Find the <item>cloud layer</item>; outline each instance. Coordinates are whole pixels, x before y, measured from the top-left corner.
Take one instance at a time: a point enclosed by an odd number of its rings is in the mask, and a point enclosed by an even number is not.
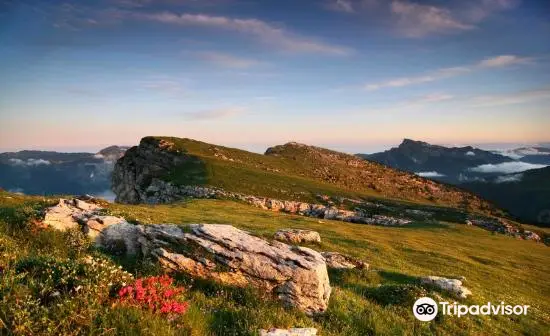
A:
[[[498,164],[486,164],[476,167],[468,169],[473,172],[482,173],[497,173],[510,174],[517,173],[525,171],[532,169],[538,169],[542,168],[547,167],[547,165],[537,164],[533,164],[522,162],[506,162]]]
[[[33,166],[46,165],[50,165],[51,163],[50,161],[42,159],[35,159],[31,158],[26,160],[27,161],[15,158],[11,158],[10,160],[9,158],[10,163],[17,166]]]
[[[522,180],[523,176],[523,174],[515,174],[511,175],[505,175],[497,177],[494,182],[497,183],[506,183],[519,182]]]

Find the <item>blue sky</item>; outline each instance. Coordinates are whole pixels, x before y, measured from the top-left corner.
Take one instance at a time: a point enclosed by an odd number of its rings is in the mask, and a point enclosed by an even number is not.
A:
[[[95,150],[110,144],[135,144],[145,135],[173,135],[260,151],[269,146],[290,141],[319,145],[349,152],[372,152],[398,143],[405,137],[443,144],[533,143],[550,141],[550,5],[547,1],[493,0],[430,1],[380,0],[255,1],[245,0],[133,0],[56,1],[0,0],[0,151],[30,148],[69,150]]]

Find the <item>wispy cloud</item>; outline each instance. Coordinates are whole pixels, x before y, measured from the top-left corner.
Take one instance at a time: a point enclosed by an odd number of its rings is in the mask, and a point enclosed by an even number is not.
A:
[[[377,83],[371,83],[364,86],[365,90],[378,90],[384,88],[392,88],[401,87],[437,81],[462,75],[478,70],[494,68],[502,68],[517,65],[531,64],[534,63],[533,58],[516,56],[517,55],[503,55],[489,58],[488,58],[471,65],[465,66],[445,68],[440,69],[427,73],[416,76],[400,77]]]
[[[504,67],[508,66],[524,64],[531,63],[534,59],[526,57],[521,57],[514,55],[502,55],[495,57],[486,59],[478,63],[479,67],[487,68]]]
[[[244,69],[260,65],[263,63],[254,59],[238,57],[230,54],[215,52],[199,52],[199,57],[207,61],[223,67],[229,68]]]
[[[509,10],[514,8],[520,4],[521,0],[483,0],[470,3],[466,10],[466,17],[470,20],[474,22],[479,22],[485,19],[491,15],[497,12],[505,10]]]
[[[425,4],[421,1],[399,0],[326,0],[324,7],[332,11],[350,14],[362,14],[369,23],[374,18],[383,18],[396,30],[399,35],[409,38],[421,38],[426,36],[465,32],[474,30],[478,24],[496,13],[515,8],[522,0],[462,0],[444,2],[448,7],[435,5],[433,0],[430,4]]]
[[[349,48],[325,43],[309,37],[305,37],[294,34],[282,27],[279,27],[258,19],[241,19],[222,16],[215,16],[203,14],[190,14],[186,13],[180,15],[169,12],[157,13],[152,13],[133,12],[131,16],[138,19],[183,26],[194,26],[216,28],[223,30],[238,32],[256,38],[263,43],[270,44],[279,48],[285,51],[300,53],[312,53],[336,55],[348,55],[351,51]]]
[[[449,94],[439,93],[435,93],[433,94],[429,94],[409,101],[409,104],[418,104],[435,103],[450,100],[454,98],[454,96]]]
[[[140,90],[150,90],[157,91],[161,93],[174,94],[180,94],[186,92],[184,85],[179,81],[174,79],[166,78],[156,78],[152,79],[144,80],[138,83]]]
[[[207,110],[192,112],[184,113],[185,118],[191,120],[203,120],[220,119],[227,118],[235,116],[240,115],[246,112],[246,109],[239,107],[230,107],[228,108],[224,108]]]
[[[227,16],[219,16],[207,14],[196,14],[186,13],[180,14],[170,11],[159,12],[159,11],[152,12],[153,6],[158,4],[173,5],[206,4],[202,1],[192,0],[164,0],[160,2],[153,0],[114,0],[110,3],[114,6],[94,7],[77,4],[67,3],[57,6],[50,6],[49,9],[56,7],[55,13],[56,17],[53,24],[57,28],[62,28],[76,31],[86,27],[119,23],[129,20],[141,20],[181,26],[212,28],[244,34],[256,39],[261,43],[272,46],[286,52],[334,55],[348,55],[353,53],[353,48],[328,43],[314,37],[302,35],[293,32],[282,25],[270,23],[256,18],[235,18]],[[210,0],[210,6],[216,2],[222,2],[227,0]]]
[[[416,76],[395,78],[390,80],[377,83],[367,84],[364,89],[371,90],[376,90],[384,88],[392,88],[401,87],[430,82],[437,81],[443,79],[457,76],[471,71],[470,67],[453,67],[440,69],[426,74]]]
[[[458,19],[453,16],[450,10],[444,8],[402,1],[393,1],[391,4],[391,12],[397,19],[397,26],[399,30],[404,36],[411,37],[421,37],[429,34],[451,32],[455,31],[472,30],[474,26]]]
[[[541,89],[524,91],[513,93],[508,93],[495,95],[491,95],[479,96],[472,98],[472,105],[475,107],[483,107],[494,106],[511,105],[524,103],[534,101],[545,100],[550,99],[550,88],[543,88]]]
[[[141,8],[151,6],[165,5],[174,6],[211,6],[221,4],[230,0],[107,0],[107,2],[111,4],[119,7],[134,8]]]
[[[355,11],[353,3],[351,0],[330,0],[326,5],[327,8],[334,11],[348,13],[354,13]]]

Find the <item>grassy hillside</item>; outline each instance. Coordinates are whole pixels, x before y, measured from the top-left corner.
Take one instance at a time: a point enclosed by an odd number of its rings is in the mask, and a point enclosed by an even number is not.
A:
[[[183,317],[170,321],[142,310],[112,304],[107,288],[98,286],[113,281],[94,273],[86,275],[92,284],[75,293],[63,293],[51,302],[38,302],[48,288],[38,274],[21,272],[21,264],[37,263],[36,258],[49,258],[59,264],[72,263],[66,260],[89,255],[109,260],[109,265],[120,266],[137,276],[157,274],[160,270],[146,261],[122,259],[105,255],[91,248],[72,234],[37,229],[32,223],[40,218],[40,209],[56,200],[0,193],[0,323],[21,334],[168,335],[254,335],[258,328],[279,327],[317,327],[320,335],[492,335],[543,335],[550,329],[550,282],[550,251],[547,246],[493,234],[479,228],[450,223],[421,222],[407,227],[382,227],[315,219],[265,211],[234,202],[218,200],[199,200],[169,205],[109,205],[109,212],[146,223],[228,223],[269,239],[277,229],[291,227],[317,230],[322,236],[322,244],[310,246],[319,251],[339,251],[361,258],[370,263],[373,271],[330,272],[332,291],[328,313],[312,319],[297,311],[284,309],[276,301],[261,299],[263,294],[250,289],[239,289],[178,277],[178,284],[188,286],[185,296],[191,307]],[[483,304],[489,301],[531,305],[528,316],[515,317],[439,317],[431,323],[422,323],[415,320],[410,309],[415,296],[436,294],[452,302],[447,293],[419,286],[416,276],[426,275],[466,276],[465,284],[475,294],[465,302]]]
[[[473,210],[489,213],[492,206],[473,195],[457,188],[425,179],[412,174],[389,168],[377,163],[366,161],[354,156],[321,148],[292,143],[271,148],[263,155],[232,148],[209,144],[193,140],[167,137],[145,137],[141,143],[156,145],[163,143],[163,150],[186,157],[185,162],[173,168],[163,178],[179,184],[190,185],[208,185],[242,193],[291,200],[313,201],[317,194],[371,198],[379,198],[410,201],[417,203],[457,206],[466,206]],[[131,161],[134,154],[140,147],[130,150],[122,160]]]

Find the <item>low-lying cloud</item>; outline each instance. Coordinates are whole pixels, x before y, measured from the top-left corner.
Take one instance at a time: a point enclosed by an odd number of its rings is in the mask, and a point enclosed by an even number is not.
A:
[[[430,171],[428,172],[416,172],[415,174],[422,177],[428,177],[426,178],[433,177],[443,177],[446,175],[437,172],[435,171]]]
[[[10,160],[9,158],[10,163],[17,166],[33,166],[46,165],[50,165],[51,163],[50,161],[42,159],[32,159],[32,158],[25,160],[23,160],[15,158],[11,158]]]
[[[495,183],[506,183],[519,182],[522,180],[523,176],[523,174],[519,173],[521,174],[506,175],[500,176],[495,179]]]
[[[510,174],[522,172],[527,170],[536,169],[547,167],[547,165],[526,163],[527,162],[506,162],[498,164],[486,164],[476,167],[468,169],[473,172],[482,173],[497,173]]]

